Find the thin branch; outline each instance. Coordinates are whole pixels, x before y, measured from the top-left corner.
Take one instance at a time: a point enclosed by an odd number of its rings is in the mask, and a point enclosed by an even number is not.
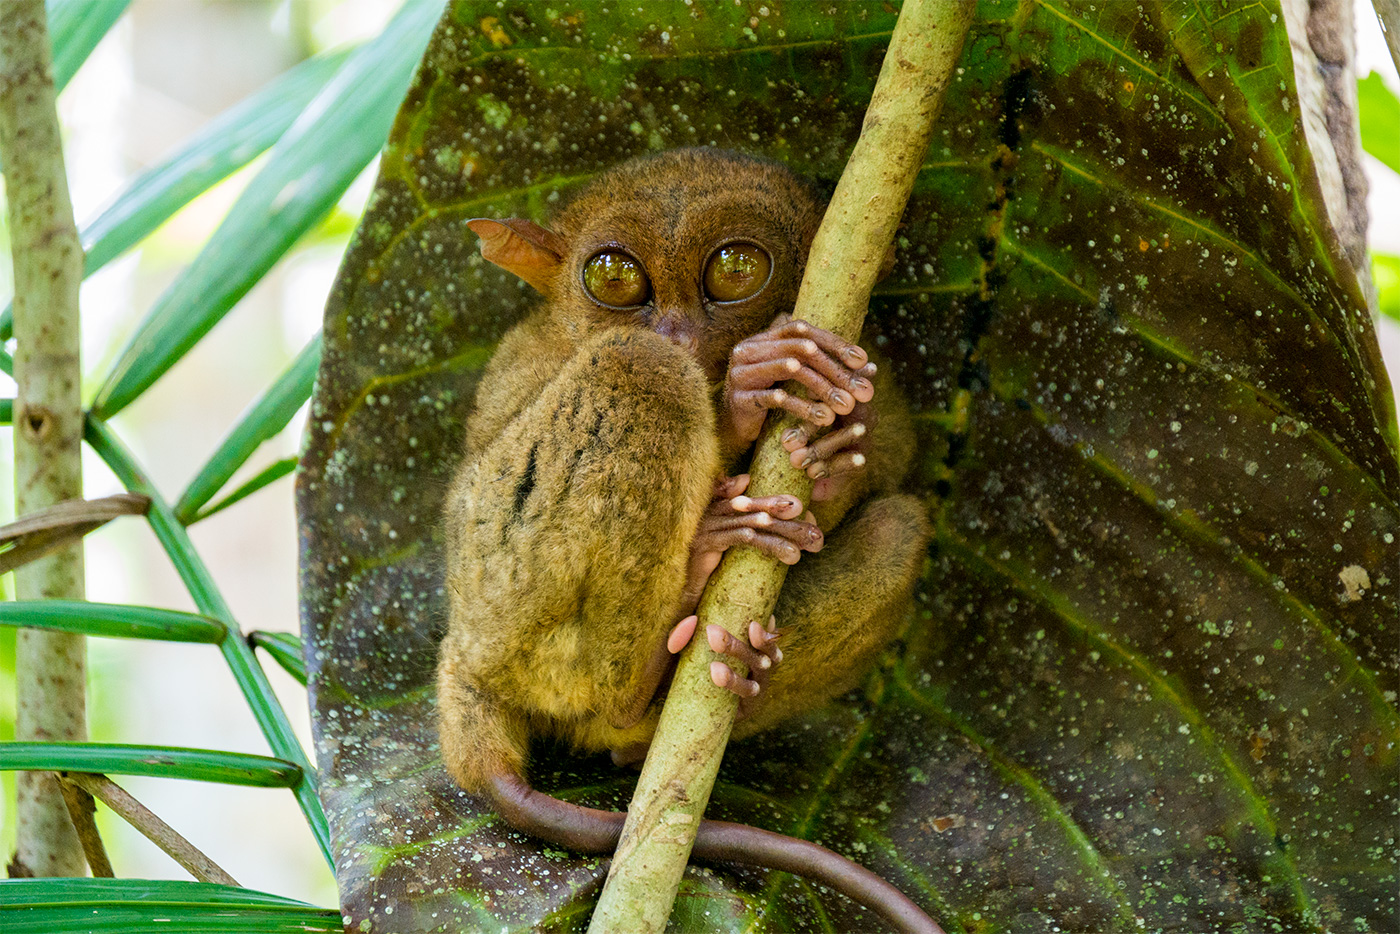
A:
[[[92,795],[73,783],[60,777],[59,787],[82,846],[93,876],[100,878],[114,878],[113,870],[94,818],[96,808]]]
[[[41,558],[80,539],[115,518],[125,515],[144,515],[149,506],[150,499],[139,494],[124,493],[93,500],[71,500],[40,510],[0,527],[0,575]]]
[[[14,273],[15,378],[19,386],[14,408],[16,515],[27,515],[82,495],[78,290],[82,279],[83,258],[69,198],[51,73],[50,46],[43,0],[8,0],[0,5],[0,162],[4,169]],[[18,635],[16,739],[49,741],[80,740],[86,738],[84,637],[76,634],[26,630]],[[16,864],[36,876],[78,876],[86,873],[83,851],[54,778],[42,772],[19,775]],[[83,552],[79,541],[16,571],[16,590],[20,599],[83,599]]]
[[[961,0],[907,0],[901,11],[862,130],[811,250],[793,316],[853,339],[859,335],[871,292],[929,145],[933,127],[973,17],[975,5]],[[709,666],[717,656],[697,637],[682,656],[633,799],[609,876],[590,926],[590,934],[626,934],[664,931],[733,723],[738,698],[710,683]],[[716,622],[740,638],[749,620],[765,620],[772,611],[788,567],[753,550],[740,548],[728,552],[701,600],[697,633]],[[795,420],[769,419],[751,466],[750,496],[795,493],[805,501],[810,498],[811,480],[792,468],[778,438]]]
[[[59,773],[62,780],[80,788],[115,812],[170,856],[199,881],[234,886],[239,885],[232,877],[192,844],[123,789],[103,775],[94,773],[65,772]]]

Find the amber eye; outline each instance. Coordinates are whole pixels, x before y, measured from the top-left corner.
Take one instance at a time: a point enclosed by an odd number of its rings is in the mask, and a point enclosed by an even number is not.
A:
[[[650,284],[639,262],[629,255],[619,252],[602,252],[587,261],[583,271],[583,283],[590,296],[604,305],[620,308],[628,308],[643,304],[649,296]]]
[[[708,297],[718,302],[731,302],[746,299],[758,293],[766,284],[770,275],[772,266],[770,257],[763,249],[751,243],[732,243],[721,247],[713,253],[705,268],[703,278],[705,292]]]

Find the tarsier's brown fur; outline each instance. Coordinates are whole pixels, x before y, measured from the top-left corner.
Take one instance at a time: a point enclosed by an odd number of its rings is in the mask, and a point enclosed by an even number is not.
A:
[[[811,188],[779,165],[712,150],[684,150],[625,164],[598,177],[551,223],[552,233],[526,224],[526,242],[503,230],[504,265],[522,275],[546,296],[540,308],[507,334],[481,380],[462,463],[446,502],[446,545],[450,624],[440,652],[438,701],[443,759],[454,780],[470,792],[490,792],[502,775],[523,779],[531,736],[554,734],[589,752],[644,747],[655,730],[661,702],[647,664],[680,617],[693,539],[718,479],[743,469],[753,442],[727,430],[722,399],[733,348],[791,310],[823,204]],[[802,555],[787,577],[776,611],[783,657],[735,727],[735,737],[747,736],[853,687],[893,635],[923,562],[928,530],[920,501],[897,493],[914,446],[908,415],[887,373],[879,371],[862,451],[866,467],[843,478],[809,514],[827,535],[820,552]],[[703,296],[699,270],[717,244],[736,239],[758,243],[773,257],[771,279],[753,300],[717,305]],[[651,280],[652,300],[645,309],[622,311],[593,302],[581,282],[582,265],[601,249],[620,246],[639,261]]]

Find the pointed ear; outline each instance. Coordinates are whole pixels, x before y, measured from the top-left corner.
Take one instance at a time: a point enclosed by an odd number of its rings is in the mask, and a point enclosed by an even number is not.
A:
[[[481,240],[480,249],[483,258],[515,275],[543,294],[548,295],[550,285],[563,260],[566,250],[564,241],[555,233],[528,220],[517,218],[501,220],[478,218],[467,221],[467,225]]]

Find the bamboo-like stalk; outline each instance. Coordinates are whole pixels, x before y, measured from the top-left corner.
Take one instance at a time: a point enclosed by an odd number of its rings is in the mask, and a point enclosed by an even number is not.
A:
[[[82,277],[83,257],[69,199],[51,70],[50,45],[43,0],[8,0],[0,4],[0,162],[4,169],[14,273],[15,377],[19,387],[14,412],[16,514],[24,515],[82,495],[78,292]],[[15,736],[20,740],[73,741],[86,739],[85,690],[85,644],[82,635],[22,630],[17,645],[18,711]],[[10,872],[42,876],[84,876],[84,854],[56,781],[50,773],[23,773],[17,777],[17,852]],[[19,599],[84,599],[82,543],[76,543],[15,571]]]
[[[975,4],[962,0],[905,0],[858,140],[814,241],[793,316],[854,340],[859,336],[871,292],[926,153],[935,121],[972,20]],[[683,653],[632,803],[589,934],[629,934],[664,931],[733,723],[738,698],[712,685],[708,668],[717,657],[699,636]],[[697,633],[716,622],[743,640],[749,620],[766,620],[772,611],[788,567],[749,548],[729,551],[702,598]],[[795,418],[769,418],[751,466],[750,496],[794,493],[807,502],[812,481],[791,467],[778,439]]]
[[[1391,57],[1397,70],[1400,71],[1400,0],[1373,0],[1373,7],[1380,22]]]

